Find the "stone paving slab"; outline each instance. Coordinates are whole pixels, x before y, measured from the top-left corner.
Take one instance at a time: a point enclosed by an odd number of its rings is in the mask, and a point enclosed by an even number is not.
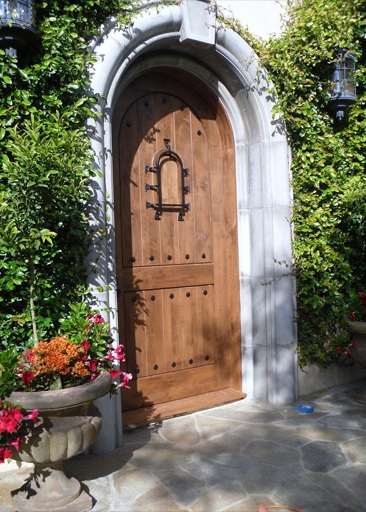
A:
[[[259,505],[285,505],[299,508],[306,512],[366,512],[366,407],[352,400],[356,390],[365,389],[366,384],[360,383],[333,389],[307,398],[306,403],[314,405],[314,412],[309,414],[297,411],[296,406],[274,406],[246,400],[125,432],[123,447],[106,456],[81,455],[66,463],[69,473],[82,481],[85,488],[95,499],[93,512],[256,512]],[[10,490],[17,488],[29,469],[0,472],[0,512],[15,512],[10,497]]]

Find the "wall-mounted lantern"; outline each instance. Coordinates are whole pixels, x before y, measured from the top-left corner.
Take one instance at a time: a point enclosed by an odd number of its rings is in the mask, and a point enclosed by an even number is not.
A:
[[[329,103],[329,108],[334,114],[337,120],[342,121],[344,117],[344,113],[349,106],[356,101],[355,59],[354,55],[345,49],[340,49],[335,52],[335,60],[332,72]]]
[[[34,0],[0,0],[0,48],[5,49],[6,53],[15,54],[17,50],[23,50],[34,43],[36,38],[35,25],[35,13]]]

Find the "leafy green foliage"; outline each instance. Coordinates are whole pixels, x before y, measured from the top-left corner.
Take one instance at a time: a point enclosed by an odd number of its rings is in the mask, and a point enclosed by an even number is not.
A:
[[[69,313],[61,320],[60,327],[60,334],[66,335],[72,342],[81,346],[83,342],[87,342],[91,346],[87,349],[91,359],[99,359],[105,357],[107,350],[112,344],[112,339],[109,324],[104,321],[100,311],[91,310],[83,300],[79,303],[70,305]]]
[[[325,366],[340,359],[337,349],[348,345],[348,303],[353,293],[363,289],[366,277],[365,210],[363,205],[366,190],[364,149],[366,141],[365,120],[365,24],[362,14],[365,8],[364,0],[346,2],[339,0],[304,0],[300,3],[291,0],[288,5],[288,14],[282,37],[271,39],[262,46],[260,54],[275,86],[278,100],[277,108],[285,120],[293,157],[292,165],[294,200],[293,216],[294,228],[294,254],[297,285],[299,348],[299,362],[301,366],[314,362]],[[327,108],[327,89],[330,65],[337,47],[350,49],[356,55],[358,74],[358,102],[348,111],[348,119],[341,126],[334,121]]]
[[[0,400],[9,395],[15,388],[16,383],[17,379],[17,375],[16,369],[19,364],[19,359],[20,354],[15,346],[13,346],[4,351],[0,351]]]
[[[101,27],[111,15],[122,24],[130,22],[138,4],[135,0],[92,0],[76,1],[37,0],[36,5],[38,43],[18,58],[0,50],[0,181],[0,340],[2,349],[25,344],[35,337],[35,326],[39,339],[48,339],[57,333],[60,322],[69,309],[69,303],[77,303],[85,292],[87,269],[83,266],[89,240],[88,211],[90,198],[89,179],[93,174],[90,138],[86,127],[88,118],[93,117],[97,100],[89,90],[91,66],[95,59],[90,48],[91,39],[99,35]]]
[[[0,228],[0,339],[3,346],[26,341],[32,336],[30,307],[28,301],[30,282],[28,258],[22,248],[25,227],[36,245],[35,266],[37,323],[40,339],[55,334],[70,302],[78,303],[80,293],[85,291],[85,270],[82,262],[88,236],[86,213],[88,200],[87,177],[91,173],[88,134],[82,127],[93,112],[97,100],[88,92],[90,68],[94,59],[89,45],[109,16],[115,16],[121,24],[130,22],[138,2],[134,0],[64,0],[38,0],[36,4],[39,44],[20,62],[0,49],[0,152],[3,156],[3,166],[0,172],[0,213],[2,222]],[[354,292],[364,291],[366,274],[366,191],[365,162],[366,124],[365,111],[366,97],[364,0],[301,0],[289,0],[283,34],[266,41],[256,40],[233,19],[223,20],[249,42],[265,66],[274,85],[273,93],[277,96],[277,112],[285,119],[293,160],[292,166],[294,198],[294,255],[298,294],[299,365],[317,362],[325,366],[339,359],[337,347],[348,345],[347,320],[348,300]],[[336,47],[344,47],[353,51],[357,59],[358,101],[348,112],[346,123],[337,126],[327,110],[328,71]],[[19,212],[15,200],[21,194],[22,190],[29,195],[26,217]],[[36,198],[38,208],[32,209],[31,192]],[[68,158],[75,149],[75,157],[68,166]],[[43,143],[51,148],[49,153],[41,147]],[[26,156],[29,150],[34,159]],[[24,177],[17,180],[17,172]],[[73,176],[71,166],[76,165]]]
[[[340,0],[288,0],[281,35],[265,41],[254,38],[233,19],[222,20],[225,25],[231,27],[250,43],[267,71],[276,100],[274,115],[280,115],[286,124],[287,134],[292,153],[292,170],[294,239],[293,246],[294,261],[293,270],[297,279],[298,359],[300,366],[316,362],[323,366],[336,362],[343,364],[344,360],[342,347],[347,349],[349,342],[348,321],[353,295],[365,290],[366,272],[366,202],[365,151],[366,139],[365,92],[366,88],[365,59],[365,0],[344,1]],[[345,122],[337,125],[327,107],[331,66],[336,48],[346,48],[355,54],[357,62],[357,102],[349,109]]]
[[[57,111],[45,119],[37,119],[33,114],[24,123],[24,129],[9,128],[4,146],[6,152],[3,156],[2,179],[6,185],[0,195],[0,207],[2,222],[0,229],[0,250],[3,256],[0,274],[5,287],[1,298],[5,312],[9,303],[14,307],[14,284],[23,289],[28,281],[31,295],[34,292],[39,294],[37,300],[31,299],[29,306],[44,317],[43,327],[50,327],[51,318],[58,317],[70,297],[65,292],[65,278],[68,277],[74,286],[82,286],[85,273],[82,267],[82,261],[86,251],[85,239],[88,226],[85,208],[89,199],[88,179],[93,173],[90,161],[89,144],[83,128],[72,128],[69,113],[66,109],[62,117]],[[51,293],[60,297],[54,305],[52,314],[47,307],[47,296]],[[17,267],[14,277],[14,260],[23,262],[21,270]],[[23,305],[26,294],[24,293],[17,297]],[[21,319],[13,313],[13,317],[18,325]]]

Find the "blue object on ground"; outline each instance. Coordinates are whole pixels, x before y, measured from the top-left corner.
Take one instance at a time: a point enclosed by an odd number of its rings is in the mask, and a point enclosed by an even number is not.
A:
[[[315,412],[314,411],[314,406],[310,405],[300,405],[295,408],[300,412],[309,413]]]

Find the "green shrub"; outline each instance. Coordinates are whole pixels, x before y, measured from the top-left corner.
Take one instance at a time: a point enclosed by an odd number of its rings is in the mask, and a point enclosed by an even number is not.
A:
[[[90,79],[89,72],[95,59],[89,46],[91,38],[98,35],[101,26],[109,16],[118,16],[120,24],[129,22],[135,10],[135,0],[86,0],[82,2],[50,0],[38,0],[36,4],[38,42],[33,50],[17,57],[9,55],[0,49],[0,234],[0,341],[2,349],[27,344],[28,340],[46,339],[55,335],[71,304],[77,304],[86,292],[86,270],[84,262],[90,236],[88,213],[90,194],[89,179],[94,173],[87,120],[95,115],[94,110],[97,99],[89,91]]]

